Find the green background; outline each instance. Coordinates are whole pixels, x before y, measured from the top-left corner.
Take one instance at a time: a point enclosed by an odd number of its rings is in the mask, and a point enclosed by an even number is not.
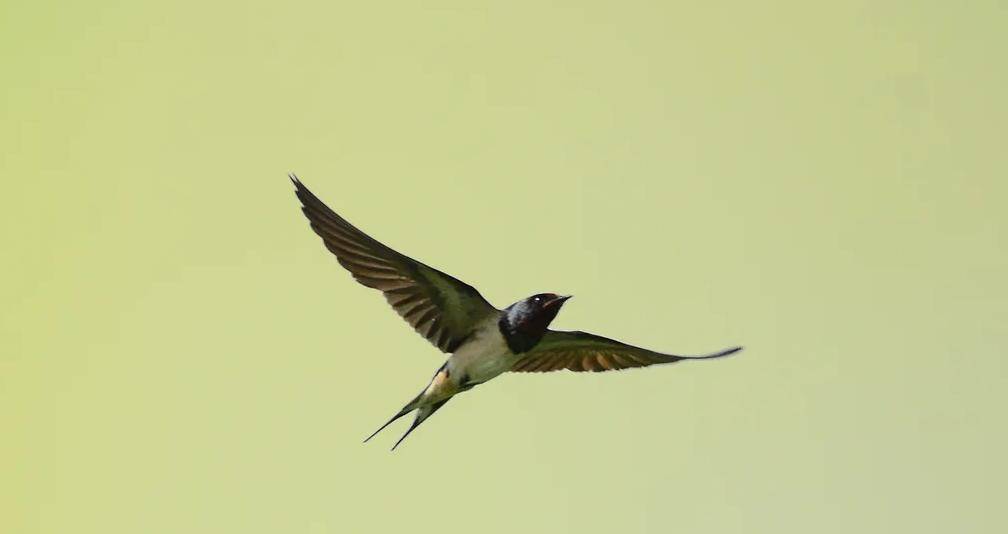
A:
[[[2,270],[0,294],[0,531],[7,533],[678,532],[1005,532],[1008,219],[1005,214],[1008,10],[1002,2],[708,2],[702,6],[621,2],[379,3],[188,3],[5,2],[0,9],[0,145]],[[443,360],[375,294],[351,281],[309,230],[285,176],[294,171],[332,207],[384,242],[475,285],[498,307],[540,290],[576,294],[553,325],[591,331],[658,349],[689,353],[746,345],[737,358],[615,373],[506,375],[450,403],[390,455],[388,447],[407,425],[402,421],[365,446],[360,441],[417,392]]]

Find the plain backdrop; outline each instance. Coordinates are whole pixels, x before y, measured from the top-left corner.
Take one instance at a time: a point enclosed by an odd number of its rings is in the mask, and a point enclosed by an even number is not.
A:
[[[14,2],[0,6],[0,241],[0,530],[6,533],[681,532],[1003,532],[1005,487],[1008,228],[1005,146],[1008,12],[1003,2],[524,2]],[[390,455],[405,420],[364,446],[359,442],[421,389],[444,357],[397,317],[378,294],[353,282],[309,230],[285,176],[293,170],[335,210],[389,245],[471,283],[499,307],[541,290],[575,294],[554,326],[591,331],[664,351],[692,353],[745,345],[736,358],[613,373],[504,376],[452,401]]]

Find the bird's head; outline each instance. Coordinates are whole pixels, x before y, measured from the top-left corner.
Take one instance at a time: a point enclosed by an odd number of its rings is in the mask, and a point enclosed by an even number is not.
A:
[[[536,344],[541,340],[549,325],[557,315],[564,303],[571,298],[571,295],[562,296],[552,293],[540,293],[517,302],[506,308],[499,322],[500,329],[508,343],[510,349],[516,354],[530,350]]]

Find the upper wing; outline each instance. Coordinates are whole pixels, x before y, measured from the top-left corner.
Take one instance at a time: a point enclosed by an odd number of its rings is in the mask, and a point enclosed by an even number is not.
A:
[[[381,290],[389,303],[415,330],[444,352],[453,352],[471,333],[476,325],[498,311],[483,298],[475,288],[455,278],[399,253],[375,240],[353,226],[330,209],[299,181],[296,176],[291,175],[299,199],[312,228],[323,240],[327,248],[336,256],[339,263],[350,272],[356,280],[365,286]]]
[[[604,371],[646,366],[663,363],[669,363],[685,359],[701,359],[722,357],[739,351],[742,347],[735,347],[711,354],[699,356],[684,356],[660,353],[622,343],[618,341],[588,333],[577,331],[559,331],[549,330],[539,343],[512,367],[512,372],[546,372],[564,369],[578,372],[589,371]]]

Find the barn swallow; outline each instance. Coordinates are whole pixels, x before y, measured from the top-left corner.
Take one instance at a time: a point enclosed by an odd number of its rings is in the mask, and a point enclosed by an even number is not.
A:
[[[406,256],[379,242],[353,226],[318,199],[295,175],[290,174],[296,193],[311,227],[342,266],[361,284],[381,291],[392,308],[426,339],[449,356],[422,391],[364,441],[368,441],[391,423],[413,411],[417,412],[411,426],[393,446],[392,451],[413,431],[454,396],[492,379],[505,372],[605,371],[677,362],[681,360],[718,358],[738,352],[740,346],[705,355],[688,356],[660,353],[582,331],[558,331],[547,328],[571,295],[540,293],[518,301],[502,310],[495,308],[473,287],[449,275]]]

